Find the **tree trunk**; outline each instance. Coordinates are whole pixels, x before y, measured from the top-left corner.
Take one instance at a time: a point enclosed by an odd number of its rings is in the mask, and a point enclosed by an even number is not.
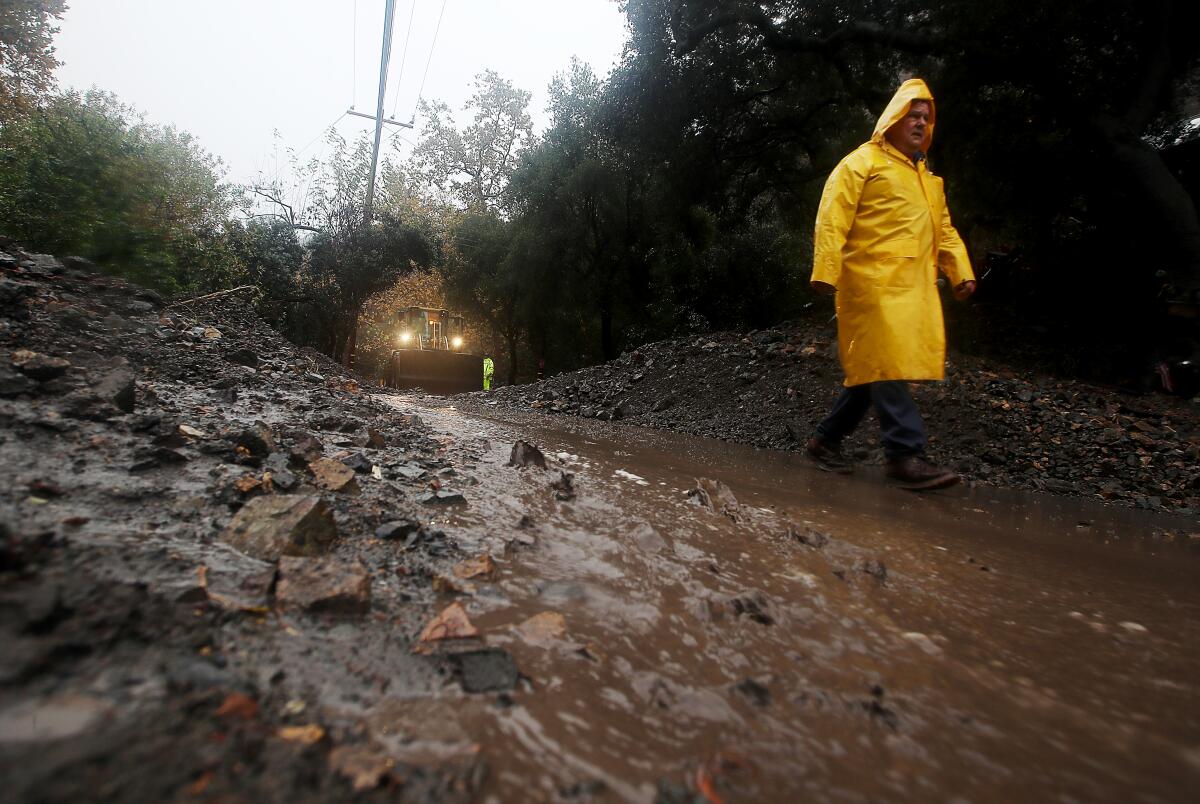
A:
[[[348,317],[348,331],[345,339],[341,357],[341,362],[344,367],[348,369],[353,368],[354,358],[356,349],[358,324],[361,310],[361,305],[354,308]]]
[[[514,331],[506,336],[509,358],[508,385],[516,385],[517,375],[517,357],[519,333]]]
[[[1174,262],[1167,267],[1176,287],[1193,302],[1200,288],[1200,219],[1191,196],[1167,167],[1158,151],[1144,141],[1117,118],[1103,116],[1094,121],[1102,143],[1106,147],[1109,163],[1129,193],[1129,202],[1139,206],[1161,225],[1160,231],[1146,234],[1167,239]]]

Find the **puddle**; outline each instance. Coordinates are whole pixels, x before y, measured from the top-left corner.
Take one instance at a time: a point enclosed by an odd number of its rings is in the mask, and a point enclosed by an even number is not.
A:
[[[494,553],[498,570],[493,589],[464,601],[488,643],[511,651],[529,684],[471,721],[470,741],[479,744],[490,769],[485,791],[489,800],[655,800],[660,779],[683,789],[708,789],[729,801],[936,800],[1007,801],[1022,797],[1123,801],[1189,799],[1200,784],[1200,551],[1157,538],[1162,531],[1195,531],[1192,520],[1033,494],[974,487],[921,496],[888,487],[874,468],[845,479],[814,471],[790,455],[672,434],[520,414],[487,420],[449,408],[419,408],[403,397],[394,401],[481,454],[471,473],[485,491],[445,515],[446,527],[468,546]],[[714,514],[688,498],[698,476],[723,482],[737,498],[737,510]],[[548,457],[549,471],[504,466],[517,437],[536,443]],[[549,485],[563,471],[574,473],[575,499],[558,501]],[[549,611],[555,627],[529,640],[516,627]]]

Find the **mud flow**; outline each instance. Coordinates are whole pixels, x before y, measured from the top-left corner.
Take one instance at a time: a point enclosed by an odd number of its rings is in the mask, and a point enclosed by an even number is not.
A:
[[[878,470],[862,469],[850,478],[826,475],[785,454],[676,435],[558,419],[422,406],[412,398],[392,397],[395,408],[419,415],[482,457],[469,472],[485,492],[447,510],[441,522],[467,552],[492,554],[498,567],[493,582],[464,583],[463,606],[488,643],[511,652],[523,678],[515,690],[490,700],[477,695],[443,711],[480,747],[489,771],[483,790],[487,800],[740,801],[1019,800],[1184,801],[1200,791],[1200,583],[1200,554],[1170,537],[1193,530],[1191,520],[981,487],[920,496],[885,486]],[[530,440],[546,455],[547,468],[506,466],[516,439]]]

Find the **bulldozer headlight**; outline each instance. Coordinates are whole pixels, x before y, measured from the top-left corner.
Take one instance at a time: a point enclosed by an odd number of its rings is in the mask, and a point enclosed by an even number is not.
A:
[[[463,345],[463,341],[462,337],[455,336],[451,341],[453,349],[461,349]]]
[[[407,331],[401,331],[398,337],[399,344],[407,344],[411,338],[411,334]]]

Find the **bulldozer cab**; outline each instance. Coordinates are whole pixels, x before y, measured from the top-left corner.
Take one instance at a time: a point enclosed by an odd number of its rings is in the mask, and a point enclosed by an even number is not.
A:
[[[462,315],[452,315],[448,310],[411,306],[396,313],[399,323],[398,348],[403,349],[446,351],[461,351],[464,343],[464,320]]]
[[[482,389],[482,358],[467,353],[464,317],[444,309],[411,306],[397,311],[396,347],[392,352],[384,380],[387,385],[396,388],[418,388],[435,393],[457,393]]]

